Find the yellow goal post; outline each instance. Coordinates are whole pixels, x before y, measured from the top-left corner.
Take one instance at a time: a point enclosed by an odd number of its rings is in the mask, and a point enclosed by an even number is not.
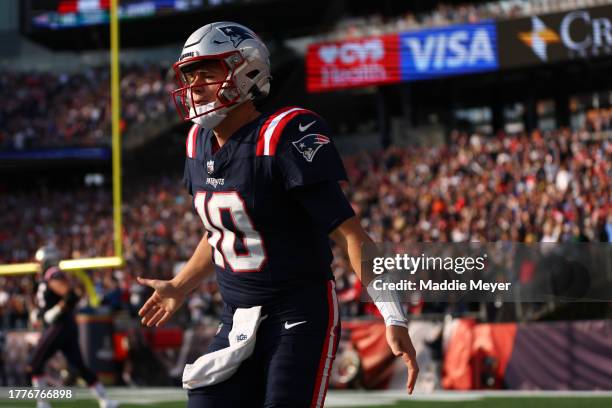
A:
[[[82,281],[89,296],[92,306],[97,306],[99,302],[90,277],[83,271],[89,269],[118,268],[124,265],[122,242],[122,219],[121,208],[122,198],[121,194],[122,190],[120,122],[120,96],[119,78],[120,74],[119,65],[119,25],[117,9],[119,0],[110,0],[110,31],[111,45],[110,49],[111,59],[111,104],[112,126],[112,179],[113,197],[114,257],[103,257],[62,260],[59,264],[60,269],[70,272]],[[39,265],[35,263],[0,264],[0,276],[30,274],[39,272]]]

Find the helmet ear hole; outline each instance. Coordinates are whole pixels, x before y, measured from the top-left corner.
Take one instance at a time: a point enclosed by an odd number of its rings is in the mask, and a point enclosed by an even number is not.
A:
[[[234,87],[229,87],[222,89],[223,90],[219,93],[219,97],[224,98],[223,102],[226,103],[232,102],[240,96],[238,90]]]
[[[258,70],[253,70],[249,72],[245,75],[250,79],[253,79],[261,72]]]

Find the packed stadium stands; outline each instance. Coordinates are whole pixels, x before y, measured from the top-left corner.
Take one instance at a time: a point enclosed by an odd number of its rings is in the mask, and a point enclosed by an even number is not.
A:
[[[371,236],[378,242],[490,242],[494,241],[537,242],[612,242],[611,186],[612,148],[609,125],[605,131],[595,132],[560,129],[550,132],[485,135],[451,132],[449,143],[438,147],[393,147],[379,152],[364,152],[345,158],[350,183],[347,194]],[[0,224],[4,227],[0,242],[0,264],[29,261],[37,248],[47,242],[55,242],[68,259],[112,255],[111,197],[107,190],[92,187],[68,191],[24,192],[12,195],[0,203]],[[157,181],[130,190],[123,206],[126,267],[117,275],[124,308],[134,311],[141,299],[130,298],[135,276],[170,278],[178,265],[188,258],[199,241],[202,230],[179,178],[161,176]],[[13,327],[27,326],[27,311],[31,306],[34,286],[31,277],[23,278],[0,278],[7,282],[0,293],[0,322]],[[204,290],[193,295],[190,310],[196,316],[204,315],[212,305],[209,301],[211,294]],[[335,270],[347,291],[356,283],[343,257],[336,257]],[[105,272],[96,272],[96,282],[103,298],[114,284]],[[346,307],[347,313],[356,313],[360,308]],[[359,302],[359,297],[351,297],[350,302]]]
[[[456,24],[474,23],[489,19],[507,19],[572,10],[581,7],[590,7],[607,4],[611,4],[609,0],[577,0],[573,1],[553,0],[502,0],[480,3],[468,2],[461,4],[447,4],[443,2],[437,4],[430,10],[420,13],[415,13],[408,11],[403,15],[390,17],[386,17],[381,14],[375,14],[366,16],[348,17],[339,21],[331,31],[320,36],[329,40],[339,40],[387,34],[403,31],[445,26]]]
[[[185,138],[191,125],[180,121],[169,92],[176,87],[171,67],[186,33],[210,18],[253,23],[272,51],[272,92],[257,104],[262,112],[292,105],[313,109],[328,121],[350,180],[342,187],[366,230],[375,242],[417,248],[419,243],[560,243],[599,249],[612,242],[612,45],[610,18],[612,0],[467,0],[386,2],[312,0],[312,4],[265,1],[193,2],[190,12],[167,9],[186,2],[148,2],[165,6],[151,15],[121,19],[122,232],[124,267],[85,270],[102,305],[96,308],[89,296],[83,295],[78,306],[84,351],[113,384],[178,386],[184,365],[201,354],[216,331],[223,304],[214,276],[201,283],[166,327],[144,328],[137,312],[152,292],[135,278],[171,279],[191,256],[205,231],[182,181]],[[51,0],[36,10],[23,2],[22,26],[10,36],[38,43],[26,53],[0,43],[0,265],[32,262],[38,247],[53,242],[67,259],[115,256],[111,154],[110,70],[106,65],[108,27],[100,22],[104,13],[60,15]],[[507,300],[430,302],[416,295],[403,305],[411,315],[410,330],[420,331],[415,340],[425,390],[547,387],[548,375],[523,375],[521,369],[560,364],[553,369],[563,374],[549,381],[558,389],[611,389],[608,375],[592,381],[589,363],[603,372],[609,372],[610,297],[577,303]],[[355,379],[331,384],[338,388],[404,388],[405,378],[392,380],[393,356],[387,352],[384,324],[373,304],[362,301],[364,291],[341,248],[333,247],[333,270],[343,324],[336,379],[355,369]],[[38,274],[0,274],[0,386],[30,384],[25,365],[41,325],[35,320]],[[107,155],[91,160],[83,154],[38,157],[26,153],[80,151],[99,146]],[[50,369],[61,384],[74,384],[75,379],[54,362]],[[560,27],[573,10],[585,11],[572,27],[564,37]],[[50,65],[36,64],[57,50],[71,61],[64,70],[60,56]],[[280,19],[274,12],[294,8],[314,14]],[[513,358],[527,357],[506,374],[503,366],[516,349]],[[81,0],[88,7],[106,8],[108,2]],[[597,277],[612,283],[612,274],[602,266]],[[546,343],[567,344],[561,352]],[[27,56],[41,47],[49,54]],[[106,344],[91,346],[96,337]],[[568,369],[590,351],[592,355]],[[574,382],[561,377],[577,374]],[[20,60],[11,67],[10,57]]]
[[[110,111],[109,70],[107,66],[100,68],[91,67],[80,73],[23,72],[0,70],[0,144],[0,150],[18,150],[70,146],[110,146]],[[169,68],[144,64],[123,66],[122,74],[121,91],[123,96],[122,115],[122,129],[126,131],[135,124],[140,124],[153,118],[165,117],[170,121],[177,118],[169,93],[173,86],[172,79],[168,80],[166,74]]]

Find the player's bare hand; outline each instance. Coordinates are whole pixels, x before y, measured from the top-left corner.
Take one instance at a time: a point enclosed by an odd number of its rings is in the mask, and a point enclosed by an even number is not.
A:
[[[403,359],[408,369],[408,375],[407,388],[409,395],[413,392],[418,375],[419,369],[416,357],[416,352],[406,328],[399,326],[388,326],[386,329],[386,335],[387,341],[394,355]]]
[[[156,326],[160,326],[166,323],[170,318],[181,306],[185,298],[185,294],[181,291],[169,280],[164,280],[146,279],[138,277],[137,279],[140,284],[148,286],[155,290],[155,291],[142,307],[139,311],[139,315],[143,324],[149,327]]]

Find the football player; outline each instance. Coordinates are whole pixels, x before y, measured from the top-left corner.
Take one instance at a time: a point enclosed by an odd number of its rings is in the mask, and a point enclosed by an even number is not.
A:
[[[188,390],[188,407],[321,407],[324,403],[329,377],[339,338],[340,323],[331,265],[330,238],[346,249],[355,272],[361,277],[361,247],[372,242],[361,226],[338,182],[347,179],[343,163],[332,141],[325,121],[314,112],[298,107],[288,107],[267,113],[258,112],[253,102],[267,95],[270,88],[269,50],[253,31],[237,23],[217,22],[202,27],[190,35],[174,68],[180,87],[172,93],[181,118],[194,122],[187,136],[184,180],[206,232],[189,261],[176,277],[170,281],[139,279],[155,290],[139,312],[145,325],[154,326],[164,324],[181,305],[187,294],[215,270],[224,304],[220,329],[206,354],[185,368],[182,385]],[[407,321],[398,302],[383,305],[378,303],[387,324],[387,340],[394,354],[403,358],[409,370],[407,389],[412,393],[418,372],[415,351],[407,331]]]
[[[79,299],[66,274],[59,269],[60,254],[56,246],[48,245],[41,248],[36,252],[35,259],[39,263],[42,277],[37,290],[37,302],[44,329],[39,341],[32,353],[27,369],[32,378],[33,387],[41,389],[45,387],[44,370],[46,362],[58,351],[62,352],[69,364],[75,368],[88,385],[92,393],[98,400],[101,408],[114,408],[118,406],[118,402],[107,399],[105,390],[94,372],[84,364],[78,341],[79,336],[77,324],[74,315],[74,308]],[[37,401],[37,408],[46,408],[51,406],[46,400],[39,397]]]

